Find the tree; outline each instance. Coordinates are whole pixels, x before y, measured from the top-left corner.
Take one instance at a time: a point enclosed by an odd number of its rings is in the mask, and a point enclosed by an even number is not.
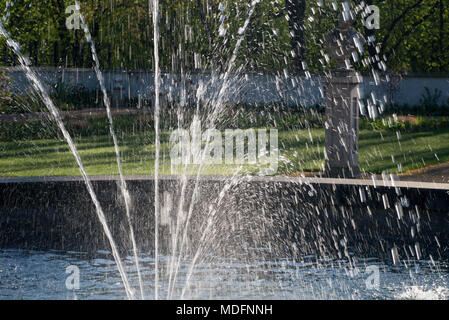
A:
[[[293,59],[293,66],[295,70],[301,71],[305,70],[304,65],[306,61],[306,55],[305,26],[306,0],[285,0],[285,6],[287,14],[289,25],[289,29],[291,37],[290,41],[291,43]]]
[[[449,12],[443,1],[439,0],[404,0],[400,1],[386,0],[376,2],[384,13],[382,27],[378,34],[380,44],[380,54],[385,56],[391,69],[419,72],[430,72],[437,71],[441,72],[449,70],[449,33],[446,27],[444,29],[445,20],[449,18]]]
[[[342,10],[342,3],[349,1],[354,7],[362,5],[362,0],[323,0],[317,1],[295,0],[263,0],[258,3],[246,32],[235,62],[236,66],[249,70],[274,71],[291,70],[295,72],[319,70],[328,67],[323,50],[323,40],[326,33],[336,26],[337,13]],[[160,2],[160,46],[161,68],[175,72],[192,70],[196,68],[219,70],[227,65],[239,36],[239,29],[245,22],[252,0],[166,0]],[[379,6],[381,14],[381,28],[377,30],[366,28],[359,18],[356,27],[366,38],[375,39],[367,48],[366,55],[378,60],[385,60],[389,70],[444,72],[449,72],[449,6],[446,0],[364,0],[364,4]],[[73,4],[73,0],[50,0],[45,2],[33,0],[16,0],[8,2],[0,0],[0,11],[6,12],[3,22],[12,37],[22,45],[22,51],[29,56],[34,66],[77,67],[92,67],[92,58],[82,30],[68,30],[65,25],[65,8]],[[102,68],[141,69],[153,69],[153,33],[148,0],[80,0],[81,10],[86,19],[96,45]],[[5,44],[0,51],[0,65],[13,65],[16,60]],[[373,63],[369,68],[380,68],[379,64]],[[220,26],[228,30],[223,35],[220,31]],[[368,71],[362,66],[356,66],[361,70]]]

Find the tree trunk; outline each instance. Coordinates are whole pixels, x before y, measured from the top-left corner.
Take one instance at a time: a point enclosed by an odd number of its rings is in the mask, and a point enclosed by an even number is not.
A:
[[[286,0],[286,9],[289,20],[289,28],[290,32],[291,42],[292,51],[294,55],[293,60],[293,66],[295,71],[304,71],[304,67],[303,62],[307,61],[306,60],[306,51],[305,34],[304,25],[306,6],[306,0]]]
[[[79,62],[80,47],[79,43],[80,44],[77,33],[75,33],[74,38],[72,44],[72,63],[73,67],[80,67]]]
[[[444,16],[444,7],[443,0],[440,0],[439,5],[440,5],[439,16],[440,14],[439,20],[440,18],[439,35],[439,42],[440,58],[439,56],[440,63],[440,67],[439,72],[443,72],[445,68],[444,63],[445,63],[444,58],[444,54],[445,52],[443,43],[444,43]]]
[[[69,47],[68,32],[65,21],[66,20],[65,11],[66,8],[63,0],[58,0],[57,3],[59,14],[57,18],[58,29],[59,43],[60,41],[59,52],[59,56],[64,64],[64,66],[66,66],[68,49]]]
[[[59,62],[59,43],[58,41],[54,41],[53,44],[53,59],[54,67],[57,67]]]

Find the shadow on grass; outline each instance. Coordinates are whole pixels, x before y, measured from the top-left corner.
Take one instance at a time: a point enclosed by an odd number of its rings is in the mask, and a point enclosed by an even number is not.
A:
[[[400,140],[401,150],[395,131],[382,131],[383,140],[379,132],[362,130],[360,134],[360,161],[361,169],[367,172],[379,173],[385,170],[397,172],[399,162],[404,170],[416,169],[428,165],[449,161],[449,129],[442,129],[437,132],[430,131],[403,133]],[[0,175],[7,176],[18,176],[32,172],[50,173],[56,170],[62,173],[77,170],[77,165],[64,140],[35,140],[33,141],[0,142],[0,162],[2,166],[0,170]],[[286,174],[305,171],[318,171],[324,160],[324,129],[312,129],[310,132],[313,142],[311,142],[308,130],[296,130],[279,131],[279,145],[282,156],[286,157],[286,161],[281,161],[279,174]],[[147,173],[154,167],[154,132],[145,132],[140,134],[119,136],[119,144],[124,168],[133,168],[132,172]],[[116,173],[116,159],[111,136],[106,135],[78,138],[74,138],[81,155],[83,163],[88,170],[103,172],[109,168]],[[164,158],[160,166],[169,167],[169,155],[170,147],[168,143],[171,132],[164,132],[161,136],[161,152]],[[217,172],[226,171],[226,168],[217,168]],[[392,156],[396,159],[393,163]],[[430,149],[427,144],[431,145]]]

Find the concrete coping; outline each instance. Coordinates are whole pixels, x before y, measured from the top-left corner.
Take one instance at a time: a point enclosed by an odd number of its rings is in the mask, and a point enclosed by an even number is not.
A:
[[[41,72],[61,73],[64,72],[79,72],[77,73],[87,72],[92,73],[94,69],[86,68],[69,68],[41,67],[32,67],[32,69]],[[444,72],[427,73],[423,72],[406,72],[402,74],[402,78],[449,78],[449,72]],[[154,73],[154,70],[148,69],[103,69],[104,73]],[[240,74],[247,74],[260,76],[273,75],[277,74],[278,70],[265,71],[261,71],[247,70],[249,71],[244,71]],[[5,70],[9,72],[20,72],[24,70],[19,66],[7,66],[5,67],[0,67],[0,70]],[[214,73],[213,70],[189,70],[187,74],[204,74],[209,75]],[[324,77],[329,74],[329,71],[309,71],[313,76]],[[291,76],[305,76],[305,72],[291,72]],[[365,73],[361,73],[362,76],[367,77],[372,77],[371,73],[367,72]],[[171,74],[172,72],[168,70],[162,70],[161,73]]]
[[[345,179],[331,178],[309,177],[298,177],[276,176],[272,177],[248,176],[236,176],[242,182],[282,183],[291,183],[300,185],[304,184],[308,185],[312,184],[323,185],[339,185],[356,186],[400,188],[415,189],[442,190],[449,190],[449,183],[441,183],[410,181],[400,181],[372,179]],[[68,176],[60,177],[50,176],[48,177],[22,177],[0,178],[0,184],[40,183],[53,182],[83,182],[82,176]],[[235,177],[229,176],[207,175],[202,175],[198,177],[199,181],[208,181],[215,182],[226,181]],[[126,181],[154,181],[154,175],[132,175],[124,177]],[[90,179],[95,182],[100,181],[119,181],[119,176],[111,175],[109,176],[91,176]],[[183,179],[181,175],[163,175],[158,178],[162,181],[179,180]],[[197,175],[188,175],[187,180],[193,180],[197,179]]]

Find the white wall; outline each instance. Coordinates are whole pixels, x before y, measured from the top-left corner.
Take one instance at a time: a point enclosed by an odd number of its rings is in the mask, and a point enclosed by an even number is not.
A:
[[[255,73],[230,77],[229,85],[224,96],[227,102],[258,103],[282,102],[290,105],[299,104],[307,106],[324,103],[323,94],[323,85],[320,77],[314,76],[310,79],[297,76],[283,76],[267,75]],[[220,78],[209,73],[192,73],[181,79],[179,75],[163,73],[161,89],[162,93],[169,98],[179,99],[181,90],[181,83],[185,83],[185,92],[192,100],[196,97],[204,99],[212,97],[220,91],[223,82]],[[433,94],[435,89],[441,90],[443,94],[439,104],[449,104],[449,74],[442,75],[422,74],[409,74],[403,78],[393,96],[396,103],[414,105],[418,105],[427,86]],[[140,94],[142,98],[152,98],[154,94],[154,73],[150,71],[104,71],[106,88],[111,91],[120,92],[125,97],[137,98]],[[66,83],[83,85],[91,90],[99,90],[99,84],[94,72],[89,69],[69,69],[35,68],[42,80],[48,85],[49,89],[60,79]],[[20,68],[12,68],[6,68],[11,79],[11,89],[16,92],[25,92],[31,87]],[[365,77],[361,89],[361,96],[367,96],[373,91],[377,98],[389,97],[390,94],[384,85],[376,85],[372,77]],[[203,90],[198,91],[200,84]]]

